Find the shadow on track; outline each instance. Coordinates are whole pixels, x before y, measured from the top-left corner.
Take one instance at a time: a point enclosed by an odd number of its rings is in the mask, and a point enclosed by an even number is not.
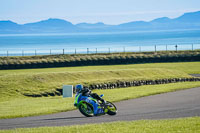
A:
[[[44,120],[48,120],[46,121],[51,120],[63,120],[61,119],[66,120],[71,119],[71,120],[75,119],[79,119],[88,118],[86,117],[82,116],[84,117],[71,117],[61,118],[57,118],[45,119],[41,119]]]

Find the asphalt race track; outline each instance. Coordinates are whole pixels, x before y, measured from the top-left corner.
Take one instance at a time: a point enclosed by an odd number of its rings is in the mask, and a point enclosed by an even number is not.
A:
[[[200,116],[200,86],[199,88],[195,88],[184,90],[156,95],[144,97],[136,99],[128,100],[116,103],[115,103],[118,108],[118,114],[115,116],[103,115],[105,116],[92,117],[88,118],[83,116],[78,110],[47,115],[30,117],[10,119],[4,119],[0,120],[0,129],[4,129],[25,128],[31,127],[50,126],[63,126],[81,124],[93,123],[97,123],[117,121],[121,121],[125,120],[130,121],[130,120],[153,119],[157,119],[178,118],[183,117]]]

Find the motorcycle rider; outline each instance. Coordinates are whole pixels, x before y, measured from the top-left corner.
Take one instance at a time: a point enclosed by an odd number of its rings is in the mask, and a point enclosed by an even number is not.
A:
[[[77,93],[77,94],[82,93],[83,96],[91,96],[93,98],[101,101],[104,106],[105,104],[105,100],[101,98],[98,94],[94,93],[92,93],[90,89],[85,87],[82,86],[84,85],[79,84],[78,85],[77,84],[75,88]]]

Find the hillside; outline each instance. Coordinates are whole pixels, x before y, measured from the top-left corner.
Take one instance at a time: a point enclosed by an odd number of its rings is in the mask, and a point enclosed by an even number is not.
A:
[[[200,29],[200,11],[196,11],[198,12],[194,12],[186,13],[179,17],[171,19],[166,17],[158,18],[148,22],[144,21],[135,21],[121,24],[117,25],[108,25],[101,22],[96,23],[92,24],[88,23],[80,23],[75,25],[68,21],[60,19],[51,18],[47,20],[43,20],[38,22],[32,23],[22,24],[18,24],[14,22],[7,20],[9,21],[0,21],[0,34],[4,34],[29,33],[61,33],[82,32],[91,32],[120,31],[134,31],[161,30],[165,30],[186,29]]]

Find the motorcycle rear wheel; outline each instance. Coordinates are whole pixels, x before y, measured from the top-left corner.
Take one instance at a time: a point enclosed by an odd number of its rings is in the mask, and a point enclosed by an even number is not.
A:
[[[107,114],[110,115],[116,115],[117,111],[117,107],[112,103],[108,101],[106,101],[106,105],[108,110]]]

